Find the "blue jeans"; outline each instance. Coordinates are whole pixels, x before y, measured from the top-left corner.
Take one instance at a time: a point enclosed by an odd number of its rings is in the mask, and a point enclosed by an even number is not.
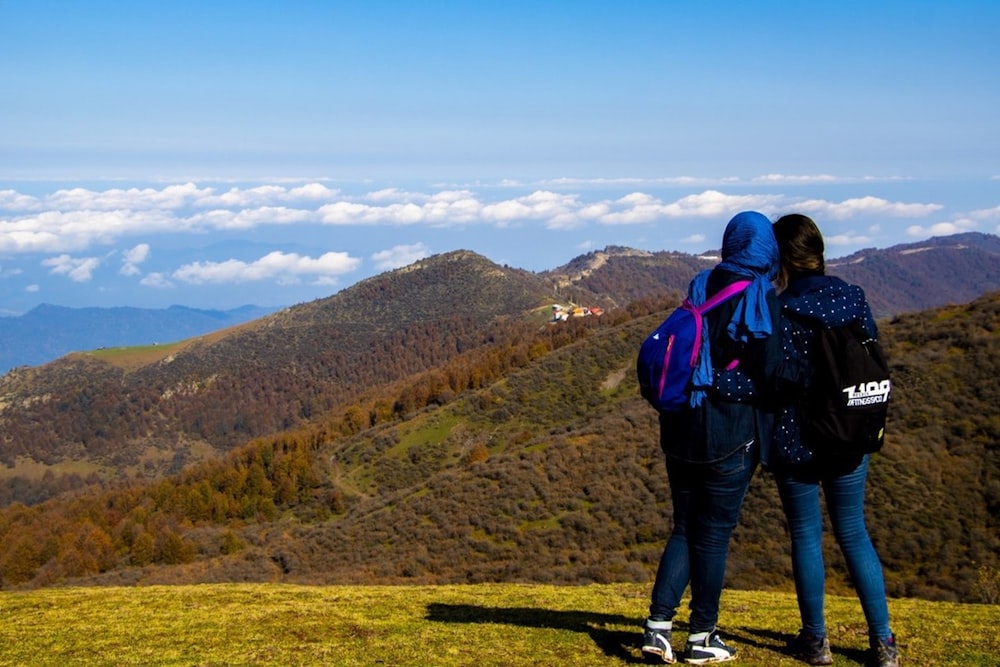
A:
[[[791,538],[793,572],[803,630],[818,636],[826,636],[824,609],[825,569],[822,551],[822,519],[819,495],[822,486],[834,534],[847,564],[850,576],[859,598],[872,638],[887,638],[891,635],[882,567],[866,529],[864,513],[864,497],[869,457],[865,456],[857,468],[847,474],[800,478],[784,473],[775,475]]]
[[[673,529],[661,558],[652,593],[649,618],[669,620],[674,617],[685,587],[691,581],[690,626],[691,633],[710,631],[716,627],[731,534],[738,521],[740,509],[758,460],[758,446],[752,441],[722,460],[714,463],[691,463],[667,457],[667,469],[673,505]]]

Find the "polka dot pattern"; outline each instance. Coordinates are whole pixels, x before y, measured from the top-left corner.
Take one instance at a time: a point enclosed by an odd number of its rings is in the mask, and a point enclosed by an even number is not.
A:
[[[861,322],[870,335],[877,338],[877,329],[862,289],[831,276],[814,276],[795,282],[779,296],[782,305],[781,341],[785,359],[802,359],[809,364],[819,328],[843,326],[855,321]],[[778,417],[770,459],[773,466],[800,467],[815,462],[816,454],[802,439],[798,407],[794,403],[783,407]],[[802,394],[808,389],[809,380],[802,387]]]

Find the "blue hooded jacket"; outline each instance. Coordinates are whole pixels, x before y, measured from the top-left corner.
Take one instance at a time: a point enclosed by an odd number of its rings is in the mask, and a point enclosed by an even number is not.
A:
[[[771,397],[774,388],[780,385],[779,376],[783,358],[778,336],[780,307],[771,282],[776,276],[779,265],[778,249],[770,221],[760,213],[744,212],[734,217],[728,225],[723,239],[722,262],[711,270],[697,275],[689,289],[689,298],[699,304],[726,285],[739,280],[750,279],[752,283],[743,294],[724,303],[707,315],[707,332],[693,381],[694,389],[689,410],[660,414],[660,444],[667,456],[696,463],[709,463],[724,459],[739,449],[770,441],[776,403]],[[719,370],[735,357],[741,361],[736,371]]]

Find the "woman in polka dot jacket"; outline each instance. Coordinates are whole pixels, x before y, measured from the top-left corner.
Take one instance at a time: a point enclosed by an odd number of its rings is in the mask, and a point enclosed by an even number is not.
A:
[[[822,487],[835,537],[845,559],[866,619],[874,661],[880,667],[896,667],[899,663],[895,640],[890,628],[882,568],[867,531],[864,515],[864,491],[869,461],[867,455],[837,458],[810,448],[810,442],[802,440],[796,405],[790,404],[781,408],[766,465],[775,475],[792,542],[793,570],[802,627],[792,646],[799,658],[813,665],[833,664],[824,615],[825,568],[822,551],[822,516],[819,495]],[[777,280],[782,311],[782,344],[789,357],[804,360],[807,366],[818,329],[859,321],[871,336],[877,337],[877,329],[862,288],[825,274],[823,238],[815,223],[808,216],[793,214],[781,217],[773,226],[781,257],[781,269]]]

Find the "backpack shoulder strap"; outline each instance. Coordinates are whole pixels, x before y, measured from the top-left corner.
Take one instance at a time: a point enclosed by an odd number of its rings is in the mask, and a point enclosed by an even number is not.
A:
[[[703,315],[737,294],[745,290],[752,282],[748,280],[740,280],[725,286],[702,304],[695,308]]]
[[[715,307],[743,291],[752,283],[748,280],[740,280],[725,286],[702,304],[697,306],[691,303],[689,299],[685,299],[682,307],[692,311],[695,315],[693,319],[695,328],[695,333],[690,362],[692,368],[696,366],[699,354],[702,349],[703,324],[702,320],[705,315]],[[735,369],[735,364],[731,363],[730,367]]]

